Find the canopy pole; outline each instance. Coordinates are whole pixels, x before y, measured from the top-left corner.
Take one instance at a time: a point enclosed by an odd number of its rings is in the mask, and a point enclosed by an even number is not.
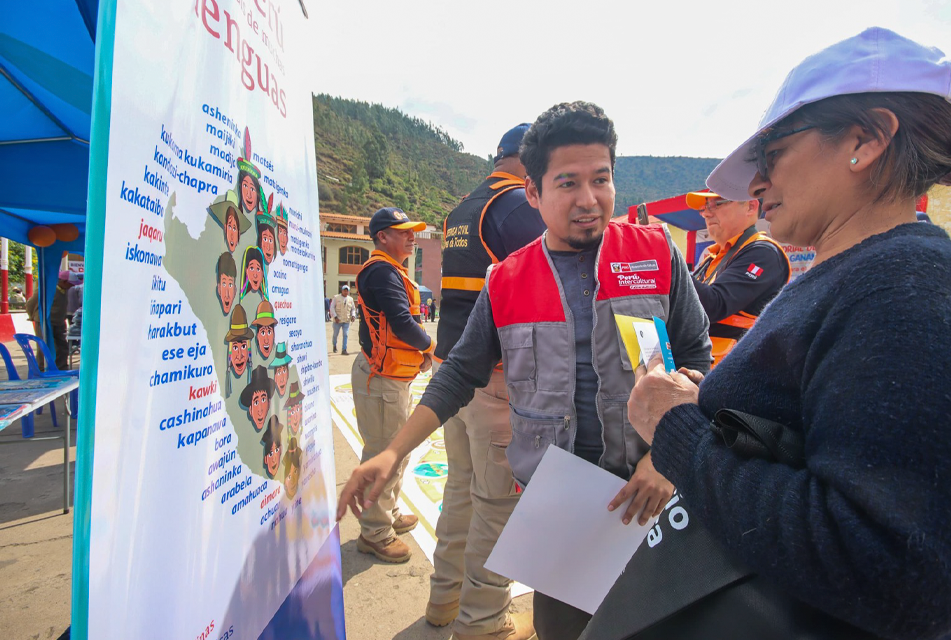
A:
[[[0,239],[0,314],[9,314],[9,306],[8,297],[9,293],[8,272],[9,264],[8,253],[9,247],[7,238]]]
[[[32,253],[32,247],[26,244],[24,247],[24,294],[27,300],[33,295],[34,283]]]
[[[46,295],[48,284],[45,272],[46,253],[45,249],[39,249],[38,254],[39,284],[38,303],[38,316],[40,320],[40,338],[46,342],[47,329],[47,325],[49,321],[48,312],[49,312]]]

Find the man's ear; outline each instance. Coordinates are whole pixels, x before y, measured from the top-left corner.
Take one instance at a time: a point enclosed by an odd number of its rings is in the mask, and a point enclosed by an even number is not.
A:
[[[540,191],[537,185],[531,177],[527,176],[525,182],[525,193],[529,204],[536,209],[540,209]]]

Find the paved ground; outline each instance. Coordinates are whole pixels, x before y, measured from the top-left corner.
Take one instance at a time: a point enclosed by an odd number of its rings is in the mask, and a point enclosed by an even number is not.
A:
[[[73,517],[62,513],[62,440],[22,441],[18,424],[0,432],[0,640],[43,640],[60,638],[69,625]],[[432,567],[410,534],[403,537],[415,553],[409,564],[388,565],[355,550],[360,526],[350,515],[340,523],[341,552],[348,640],[446,640],[451,635],[447,628],[437,629],[426,624],[423,615],[428,596]],[[338,491],[359,461],[335,428],[334,437]],[[355,355],[329,354],[329,374],[349,373]],[[48,410],[36,419],[36,436],[58,436],[62,431],[53,429]],[[356,325],[352,324],[348,347],[351,353],[358,352]],[[516,599],[515,610],[531,610],[531,596]],[[21,372],[25,376],[26,366],[15,344],[11,346]],[[60,425],[65,421],[63,402],[59,400]],[[427,332],[435,336],[435,323],[426,323]],[[327,324],[328,345],[332,328]]]
[[[63,443],[61,439],[24,441],[20,434],[20,427],[17,423],[0,432],[0,638],[12,640],[27,639],[55,639],[60,637],[69,625],[73,517],[62,513],[63,485]],[[63,399],[57,405],[60,428],[54,430],[48,407],[41,416],[35,418],[35,438],[60,436],[66,419]],[[26,362],[15,343],[8,343],[22,377],[26,376]],[[75,460],[75,446],[71,451],[71,460]]]

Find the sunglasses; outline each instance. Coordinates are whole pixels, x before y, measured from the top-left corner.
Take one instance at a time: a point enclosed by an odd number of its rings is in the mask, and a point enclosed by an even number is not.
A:
[[[763,180],[769,180],[769,173],[772,168],[771,159],[767,158],[765,150],[768,145],[774,141],[794,135],[817,127],[814,125],[807,125],[797,128],[784,131],[776,131],[766,134],[758,140],[756,151],[756,166],[759,174]]]

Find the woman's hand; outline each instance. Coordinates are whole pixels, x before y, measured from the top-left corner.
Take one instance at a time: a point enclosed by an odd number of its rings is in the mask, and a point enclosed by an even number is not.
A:
[[[648,444],[652,443],[655,429],[663,415],[673,407],[687,403],[698,404],[699,384],[703,374],[685,368],[669,374],[664,370],[662,357],[657,356],[649,362],[647,367],[639,366],[635,372],[635,384],[628,402],[628,417],[637,432]]]

